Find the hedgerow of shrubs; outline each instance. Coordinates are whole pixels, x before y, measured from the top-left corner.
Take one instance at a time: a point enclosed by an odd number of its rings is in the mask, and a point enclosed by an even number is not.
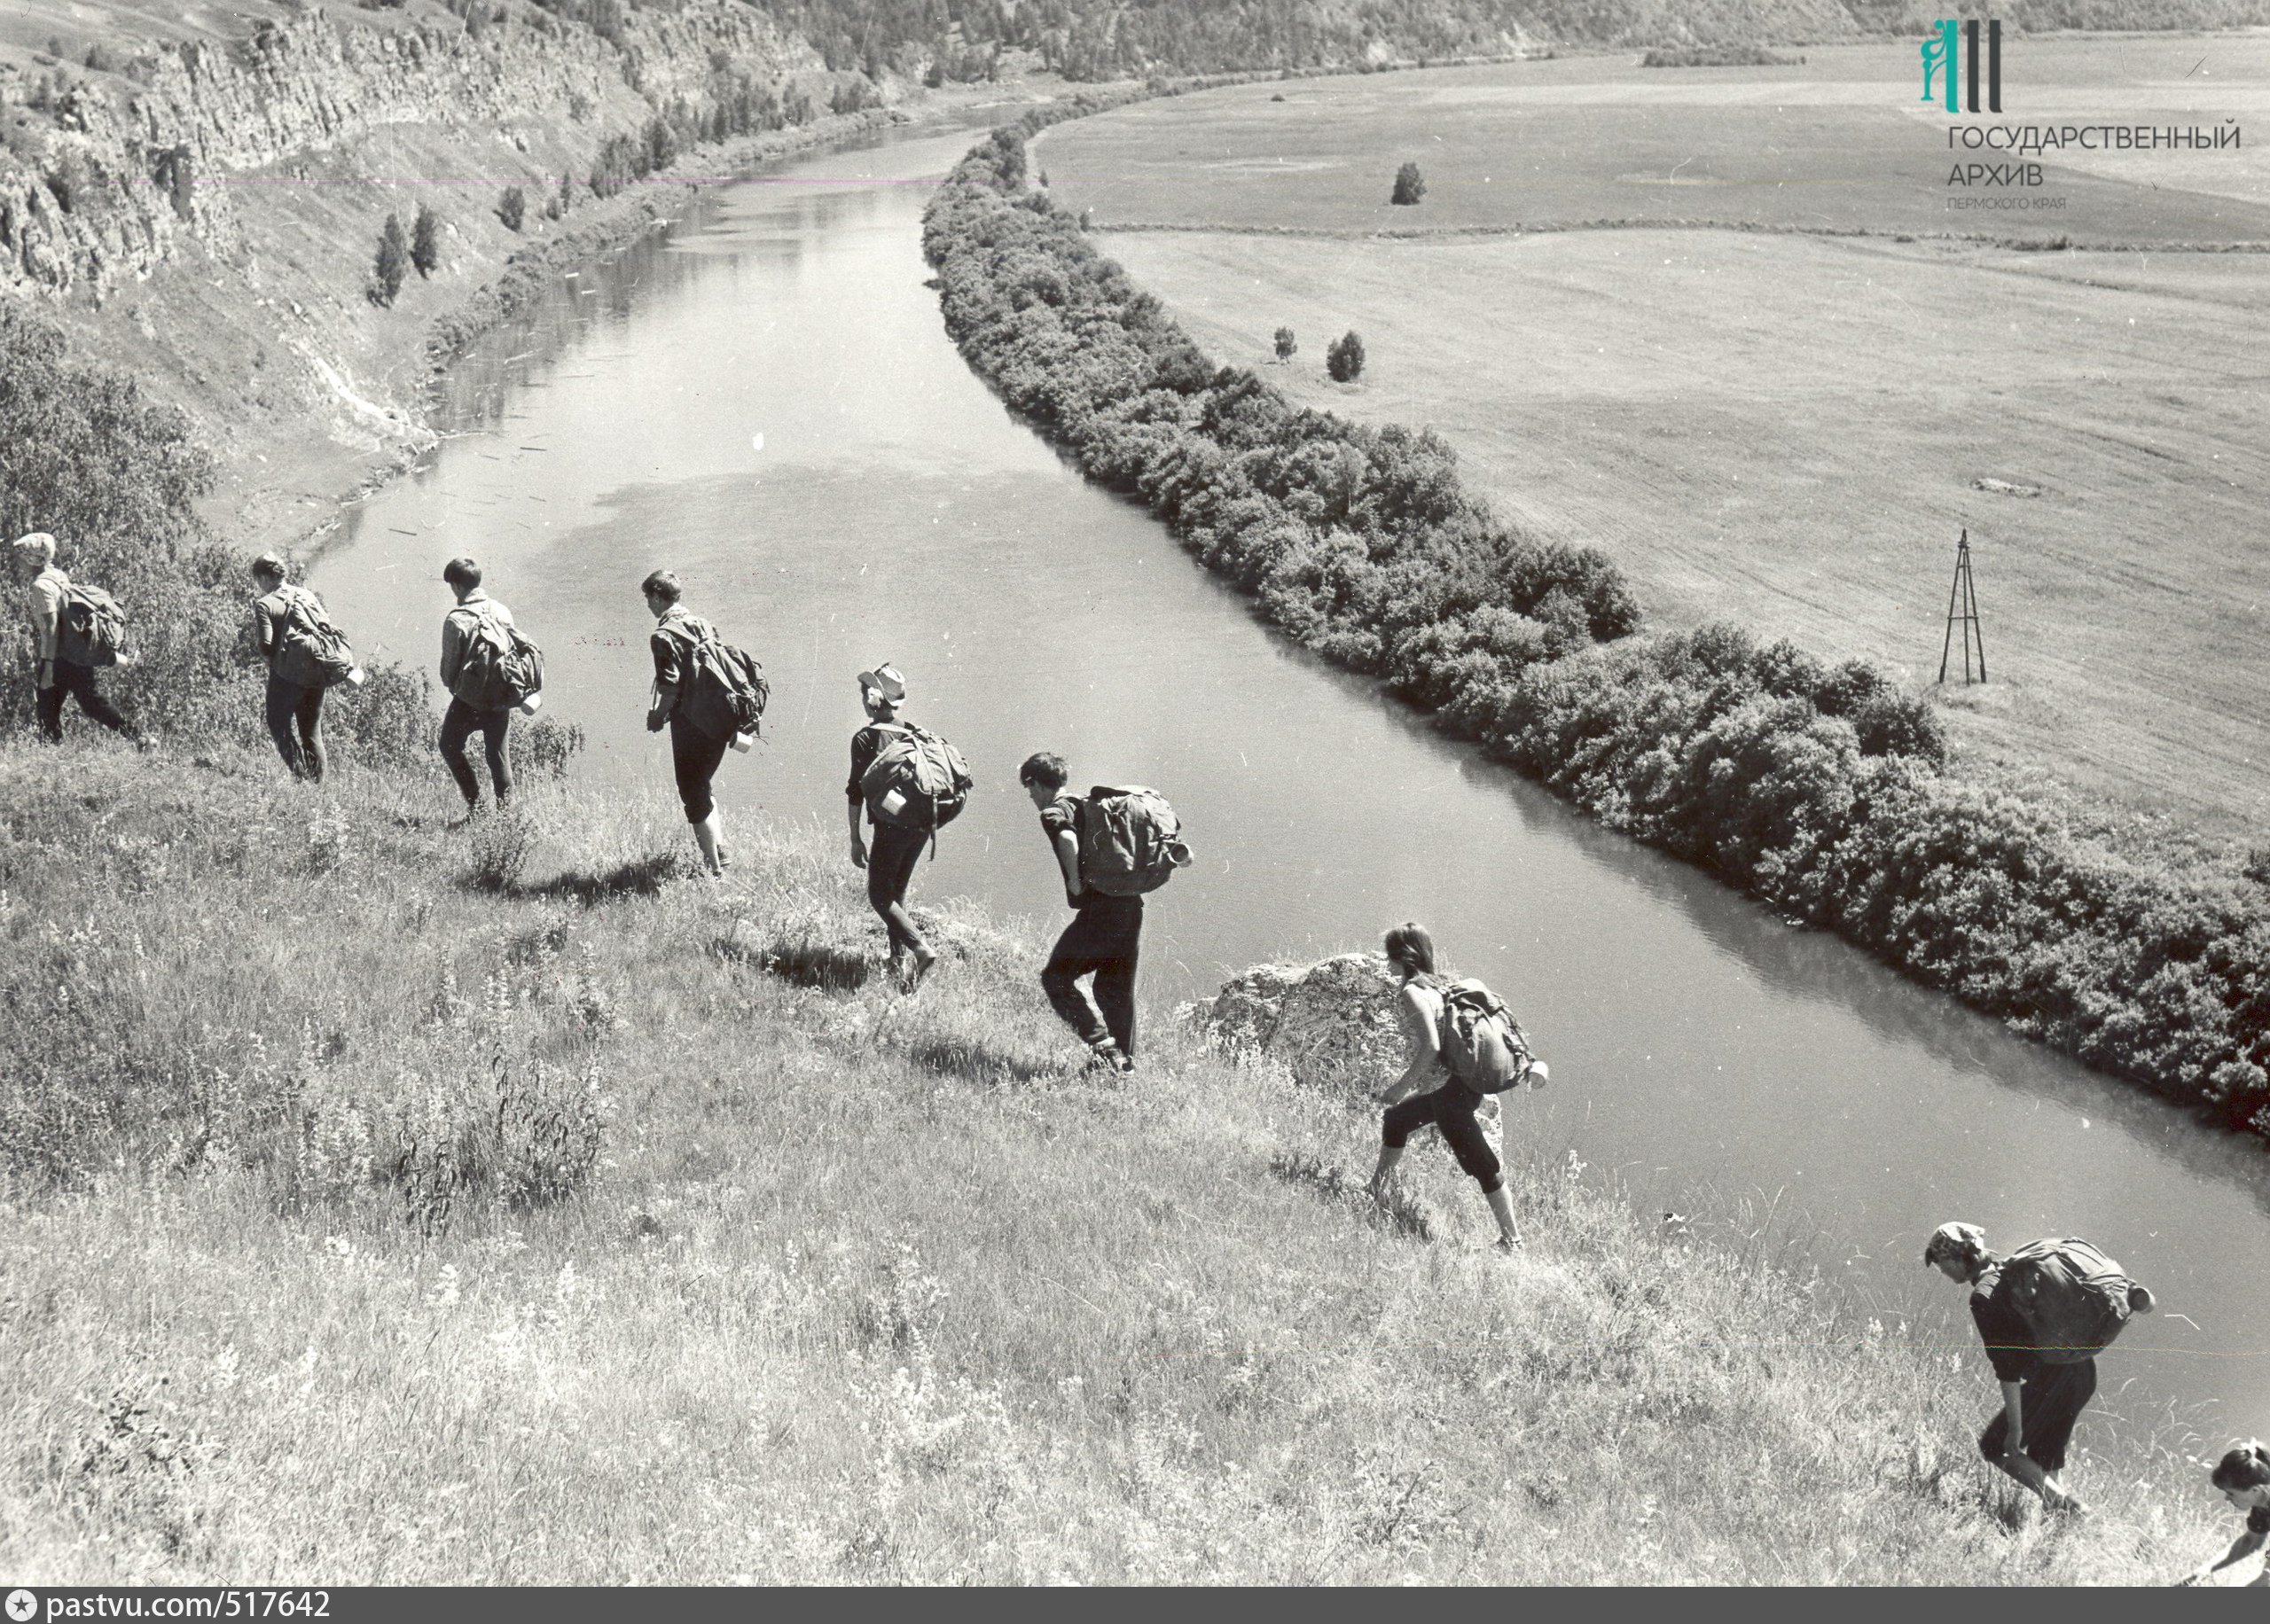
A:
[[[1731,625],[1644,639],[1631,589],[1603,553],[1522,536],[1461,488],[1452,449],[1433,433],[1362,426],[1294,405],[1248,370],[1217,366],[1042,192],[1025,186],[1025,137],[1045,125],[1092,109],[1075,103],[996,130],[952,171],[926,213],[925,240],[950,333],[1005,401],[1104,485],[1139,496],[1196,557],[1254,596],[1264,618],[1335,662],[1384,680],[1452,733],[1473,739],[1614,827],[1710,867],[1789,917],[1836,930],[1912,974],[2084,1060],[2270,1136],[2270,911],[2248,883],[2112,852],[2043,808],[1945,773],[1946,745],[1929,705],[1859,660],[1830,667],[1783,642],[1765,647]]]

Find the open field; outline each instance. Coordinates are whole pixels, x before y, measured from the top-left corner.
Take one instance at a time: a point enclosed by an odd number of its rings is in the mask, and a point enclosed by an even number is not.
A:
[[[1922,683],[1937,675],[1956,532],[1971,532],[1992,685],[1944,691],[1957,744],[2022,777],[2037,772],[2137,810],[2172,811],[2212,836],[2248,837],[2270,808],[2270,662],[2261,645],[2270,565],[2262,518],[2270,493],[2270,262],[2255,254],[2039,254],[1938,242],[1684,230],[1580,230],[1429,242],[1360,241],[1356,215],[1429,216],[1462,169],[1507,157],[1506,150],[1422,156],[1430,191],[1418,210],[1362,202],[1302,165],[1349,145],[1398,87],[1366,79],[1346,93],[1370,106],[1261,142],[1256,121],[1288,111],[1242,91],[1147,105],[1054,129],[1035,148],[1060,199],[1110,218],[1152,218],[1087,176],[1119,171],[1121,150],[1155,154],[1184,116],[1188,146],[1289,171],[1180,187],[1185,213],[1277,228],[1341,207],[1347,234],[1317,238],[1175,230],[1110,233],[1105,246],[1223,362],[1261,365],[1280,323],[1301,335],[1296,363],[1265,374],[1299,400],[1368,421],[1432,426],[1448,438],[1492,501],[1541,535],[1604,546],[1626,569],[1658,624],[1725,617],[1828,657],[1863,656]],[[2237,215],[2226,199],[2105,183],[2128,198],[2109,219],[2172,237],[2183,211],[2201,235],[2226,234]],[[1331,385],[1319,364],[1326,340],[1350,326],[1364,333],[1371,364],[1356,387]],[[1640,86],[1593,84],[1591,93],[1640,96],[1659,81],[1808,74],[1807,68],[1656,71]],[[2119,49],[2219,57],[2220,42],[2119,42]],[[1568,214],[1607,216],[1597,184]],[[1377,147],[1382,191],[1400,148]],[[1724,187],[1714,198],[1756,202],[1758,189]],[[1415,142],[1424,95],[1405,107]],[[1872,218],[1854,193],[1843,223]]]
[[[1032,945],[951,903],[935,911],[947,960],[916,1002],[856,982],[873,959],[871,923],[823,831],[735,834],[739,868],[722,887],[682,878],[674,807],[534,791],[528,836],[442,829],[437,786],[361,773],[310,797],[252,757],[140,761],[104,742],[61,756],[0,746],[9,841],[0,918],[19,1011],[67,972],[76,1014],[9,1023],[0,1106],[0,1311],[12,1354],[0,1417],[0,1545],[25,1582],[1183,1579],[1903,1582],[2151,1581],[2196,1563],[2226,1533],[2188,1438],[2093,1416],[2073,1480],[2100,1515],[2051,1529],[1989,1480],[1968,1440],[1991,1394],[1984,1359],[1945,1325],[1856,1324],[1771,1272],[1741,1213],[1697,1214],[1698,1241],[1648,1232],[1587,1179],[1530,1165],[1517,1183],[1530,1253],[1509,1263],[1482,1250],[1488,1218],[1439,1152],[1411,1158],[1436,1238],[1412,1239],[1300,1166],[1366,1169],[1372,1114],[1214,1053],[1162,1018],[1139,1075],[1116,1089],[1087,1079],[1032,985]]]

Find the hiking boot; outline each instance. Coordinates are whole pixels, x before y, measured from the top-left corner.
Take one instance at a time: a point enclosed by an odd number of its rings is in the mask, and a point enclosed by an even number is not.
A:
[[[1524,1243],[1517,1238],[1500,1236],[1493,1245],[1493,1249],[1501,1255],[1515,1256],[1522,1254],[1525,1250]]]
[[[1114,1043],[1108,1042],[1091,1046],[1088,1066],[1090,1070],[1108,1070],[1116,1074],[1123,1074],[1130,1069],[1131,1065]]]

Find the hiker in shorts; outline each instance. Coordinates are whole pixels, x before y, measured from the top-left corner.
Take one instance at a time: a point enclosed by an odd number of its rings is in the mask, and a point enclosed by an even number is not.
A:
[[[1081,799],[1066,793],[1069,769],[1061,756],[1043,751],[1029,757],[1020,769],[1020,781],[1036,807],[1064,880],[1066,902],[1076,915],[1056,940],[1040,980],[1051,1006],[1090,1049],[1094,1063],[1123,1073],[1132,1070],[1136,1050],[1136,986],[1144,897],[1110,895],[1084,885],[1079,843]],[[1092,995],[1079,984],[1084,978],[1092,980]]]
[[[1429,933],[1413,922],[1388,931],[1382,950],[1402,983],[1396,1000],[1396,1014],[1408,1042],[1408,1059],[1402,1075],[1378,1097],[1384,1107],[1380,1157],[1368,1186],[1374,1199],[1382,1202],[1412,1135],[1426,1124],[1436,1127],[1463,1170],[1476,1182],[1499,1227],[1499,1250],[1511,1253],[1522,1246],[1500,1164],[1477,1116],[1486,1098],[1451,1074],[1440,1051],[1444,979],[1436,972],[1435,948]]]
[[[656,569],[645,579],[640,589],[657,625],[649,640],[655,675],[646,724],[649,732],[669,729],[674,778],[686,817],[708,875],[722,876],[730,858],[722,839],[721,816],[712,792],[712,781],[732,742],[731,736],[714,738],[680,712],[679,699],[692,672],[686,655],[693,642],[716,636],[713,626],[682,605],[682,583],[673,571]]]
[[[2211,1583],[2213,1575],[2261,1551],[2270,1541],[2270,1450],[2259,1441],[2251,1440],[2235,1445],[2220,1459],[2211,1473],[2211,1483],[2246,1519],[2244,1529],[2220,1559],[2198,1568],[2177,1582],[2184,1586]],[[2270,1588],[2270,1561],[2266,1561],[2248,1588]]]
[[[1987,1247],[1984,1231],[1973,1224],[1957,1222],[1940,1225],[1926,1245],[1923,1261],[1958,1283],[1970,1285],[1969,1309],[2002,1392],[2003,1408],[1982,1433],[1977,1443],[1982,1457],[2039,1495],[2049,1511],[2083,1514],[2087,1507],[2059,1482],[2075,1424],[2098,1385],[2094,1359],[2057,1363],[2042,1358],[2029,1326],[2001,1286],[2004,1259]]]
[[[54,536],[44,532],[27,535],[14,541],[11,551],[12,569],[26,588],[25,601],[33,646],[37,723],[43,736],[49,743],[62,743],[61,718],[65,698],[75,698],[82,713],[95,722],[132,739],[138,747],[148,749],[152,743],[98,691],[95,668],[60,657],[63,600],[70,584],[69,577],[55,565],[57,544]]]
[[[912,874],[926,847],[935,839],[935,832],[914,826],[901,826],[876,820],[866,803],[862,780],[882,746],[907,697],[904,675],[887,662],[857,675],[862,705],[869,722],[852,735],[847,789],[850,857],[853,867],[865,871],[870,904],[884,924],[889,942],[888,969],[894,981],[912,992],[935,964],[938,957],[915,925],[904,902]],[[873,827],[872,843],[863,836],[863,818]]]
[[[253,602],[254,646],[269,668],[264,709],[267,727],[284,762],[295,778],[320,783],[328,764],[320,725],[325,689],[289,682],[279,673],[278,661],[294,592],[314,597],[306,589],[289,586],[287,566],[281,556],[270,550],[254,560],[250,569],[259,594]]]
[[[480,631],[482,617],[492,617],[508,626],[513,622],[509,609],[483,591],[481,567],[471,558],[458,558],[446,565],[442,578],[456,597],[456,605],[444,618],[439,672],[443,687],[451,697],[439,731],[439,751],[467,806],[468,818],[481,812],[481,779],[467,757],[466,746],[474,732],[481,732],[496,806],[500,811],[510,804],[514,786],[507,746],[513,708],[484,707],[477,702],[481,697],[466,668],[468,642]]]

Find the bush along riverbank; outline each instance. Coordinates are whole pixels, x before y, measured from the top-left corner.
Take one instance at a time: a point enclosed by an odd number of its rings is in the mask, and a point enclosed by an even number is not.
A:
[[[1794,920],[1834,930],[1903,971],[2091,1065],[2208,1112],[2225,1125],[2270,1136],[2270,915],[2261,879],[2116,845],[2063,810],[1951,774],[1937,718],[1922,700],[1858,660],[1830,667],[1785,643],[1765,646],[1733,625],[1641,636],[1634,598],[1605,555],[1525,539],[1461,489],[1452,449],[1432,433],[1363,427],[1292,405],[1249,371],[1217,367],[1026,176],[1024,139],[1076,110],[1047,108],[995,132],[949,175],[925,216],[948,332],[1006,402],[1100,482],[1140,497],[1195,557],[1253,595],[1262,616],[1327,659],[1386,682],[1453,734],[1472,739],[1614,828],[1703,864]]]
[[[1725,1214],[1699,1214],[1691,1237],[1643,1221],[1572,1159],[1515,1149],[1514,1182],[1530,1251],[1500,1259],[1473,1186],[1438,1149],[1414,1146],[1400,1222],[1354,1193],[1375,1152],[1378,1114],[1318,1064],[1342,1027],[1376,1027],[1376,965],[1346,1009],[1319,983],[1225,1045],[1162,1018],[1134,1079],[1099,1077],[1038,993],[1039,944],[957,903],[921,911],[944,962],[913,1000],[883,985],[881,933],[834,836],[742,822],[730,881],[701,880],[665,781],[630,796],[532,781],[519,816],[456,830],[445,779],[348,761],[322,790],[289,782],[266,748],[216,746],[203,765],[89,734],[56,749],[0,740],[0,1317],[11,1371],[0,1426],[0,1526],[23,1583],[1179,1582],[2090,1583],[2168,1579],[2228,1538],[2202,1472],[2133,1426],[2091,1418],[2072,1479],[2098,1514],[2079,1526],[2041,1517],[1971,1448],[1993,1389],[1969,1332],[1841,1316]]]

